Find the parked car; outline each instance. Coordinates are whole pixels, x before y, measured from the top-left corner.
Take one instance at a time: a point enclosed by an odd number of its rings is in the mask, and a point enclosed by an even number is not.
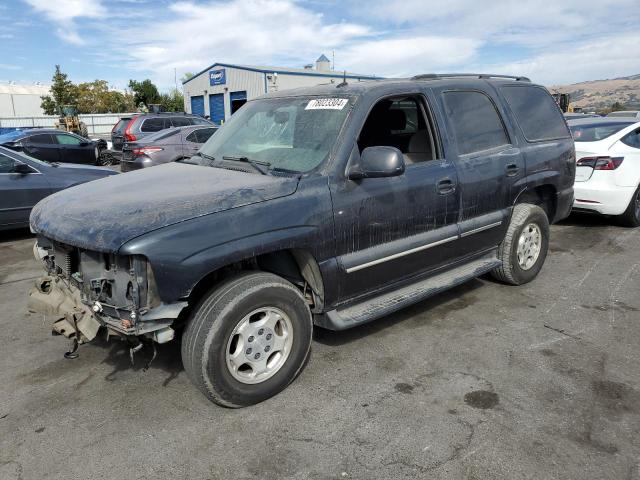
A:
[[[608,117],[568,121],[569,126],[575,141],[577,164],[576,172],[574,209],[603,214],[618,216],[623,223],[632,227],[640,226],[640,120],[628,117]]]
[[[106,146],[106,142],[93,141],[75,134],[53,129],[35,129],[17,130],[0,135],[0,145],[19,152],[23,152],[29,156],[48,162],[80,163],[94,165],[99,164],[100,150]]]
[[[28,226],[29,215],[33,206],[45,197],[60,190],[89,181],[117,174],[118,173],[104,168],[57,163],[47,163],[0,146],[0,230],[19,228]]]
[[[607,117],[628,117],[638,119],[640,120],[640,111],[615,111],[608,114],[607,113]]]
[[[53,330],[82,342],[90,341],[101,326],[129,339],[134,355],[144,339],[161,343],[173,340],[175,327],[184,327],[182,358],[188,376],[210,400],[232,408],[257,403],[284,389],[303,368],[311,345],[313,325],[338,331],[364,324],[488,272],[506,284],[521,285],[534,279],[544,264],[549,243],[549,224],[567,216],[572,206],[575,168],[574,144],[562,114],[546,89],[523,78],[498,78],[486,75],[425,75],[406,80],[388,80],[312,87],[271,93],[248,102],[190,160],[160,165],[54,195],[38,204],[31,215],[31,228],[38,233],[37,252],[48,273],[31,293],[30,303],[35,311],[53,310],[48,292],[63,292],[59,285],[70,283],[83,298],[76,311],[77,330],[60,309]]]
[[[210,126],[187,126],[167,129],[147,136],[138,141],[124,144],[121,165],[121,170],[124,172],[189,158],[197,153],[199,149],[216,131],[218,127]]]
[[[585,118],[589,118],[596,117],[600,118],[600,116],[596,114],[588,113],[567,112],[563,114],[566,120],[580,119]]]
[[[111,133],[112,149],[117,152],[121,152],[125,142],[136,142],[149,135],[172,127],[179,127],[195,125],[212,126],[216,126],[213,123],[199,116],[183,113],[174,113],[164,112],[162,113],[142,113],[128,117],[121,118],[114,126]]]

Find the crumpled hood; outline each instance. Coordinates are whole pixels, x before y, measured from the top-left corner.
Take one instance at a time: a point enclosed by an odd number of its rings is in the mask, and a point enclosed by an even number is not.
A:
[[[170,163],[82,184],[46,197],[33,208],[30,219],[32,230],[49,238],[85,249],[111,252],[115,252],[127,241],[153,230],[189,219],[267,200],[289,195],[296,191],[298,178],[269,176],[208,167],[176,163]]]

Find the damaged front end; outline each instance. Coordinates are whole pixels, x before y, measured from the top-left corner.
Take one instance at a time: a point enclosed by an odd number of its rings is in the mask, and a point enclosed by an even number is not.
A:
[[[34,254],[43,264],[48,275],[37,280],[35,287],[29,293],[29,310],[54,318],[52,334],[59,334],[71,339],[75,345],[89,342],[95,338],[101,326],[106,328],[108,333],[126,338],[136,348],[141,347],[140,338],[148,338],[158,343],[164,343],[174,339],[174,330],[170,327],[187,303],[181,302],[163,305],[158,296],[152,269],[148,261],[141,255],[126,256],[86,250],[57,242],[40,236],[34,246]]]

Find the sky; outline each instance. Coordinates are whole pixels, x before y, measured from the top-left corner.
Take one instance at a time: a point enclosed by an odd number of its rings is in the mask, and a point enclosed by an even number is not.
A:
[[[554,85],[640,74],[640,10],[637,0],[492,0],[370,0],[363,2],[351,0],[191,0],[0,0],[0,81],[49,83],[56,63],[76,82],[104,79],[114,88],[124,89],[130,79],[149,78],[163,90],[172,88],[186,72],[200,72],[215,62],[297,67],[314,62],[319,55],[335,56],[335,69],[389,77],[400,77],[423,73],[462,72],[483,72],[529,76],[535,82]]]

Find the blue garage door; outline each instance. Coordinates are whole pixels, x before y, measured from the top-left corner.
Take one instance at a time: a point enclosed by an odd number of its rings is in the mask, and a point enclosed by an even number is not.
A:
[[[224,102],[224,94],[210,94],[209,98],[210,120],[219,126],[225,119]]]
[[[232,115],[241,107],[246,103],[247,99],[247,95],[246,91],[239,91],[235,92],[230,92],[230,99],[231,113]]]
[[[204,116],[205,112],[204,105],[204,97],[202,96],[192,96],[191,99],[191,113],[195,115],[197,115]]]

